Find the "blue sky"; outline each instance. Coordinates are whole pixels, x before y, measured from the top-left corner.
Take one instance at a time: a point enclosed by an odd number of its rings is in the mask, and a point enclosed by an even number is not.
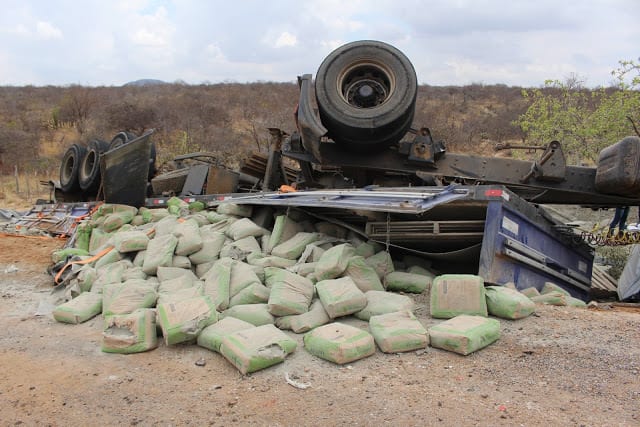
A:
[[[531,1],[506,0],[373,0],[283,1],[127,0],[96,1],[92,0],[0,0],[0,85],[120,85],[136,79],[151,78],[172,82],[178,80],[196,84],[206,82],[294,81],[297,75],[315,72],[323,59],[330,51],[344,43],[361,39],[381,40],[394,45],[405,53],[414,64],[420,83],[435,85],[460,85],[475,83],[539,86],[547,79],[563,79],[573,74],[583,77],[589,86],[607,85],[612,81],[610,73],[621,59],[638,59],[640,55],[640,0]]]

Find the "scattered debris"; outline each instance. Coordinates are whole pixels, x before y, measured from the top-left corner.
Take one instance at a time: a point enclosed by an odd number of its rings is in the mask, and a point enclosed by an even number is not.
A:
[[[310,383],[304,383],[294,380],[288,372],[285,372],[285,381],[290,385],[298,389],[304,390],[312,386]]]

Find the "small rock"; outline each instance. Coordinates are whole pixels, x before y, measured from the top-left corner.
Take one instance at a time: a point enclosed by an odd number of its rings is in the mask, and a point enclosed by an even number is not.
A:
[[[199,358],[195,363],[196,366],[203,367],[206,365],[206,362],[204,358]]]

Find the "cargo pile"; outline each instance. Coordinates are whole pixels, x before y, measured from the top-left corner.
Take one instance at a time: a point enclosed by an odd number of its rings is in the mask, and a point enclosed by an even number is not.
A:
[[[173,197],[166,208],[152,209],[103,204],[90,218],[77,226],[75,246],[54,253],[54,259],[69,257],[64,278],[69,301],[54,309],[54,319],[66,323],[82,323],[101,313],[104,317],[102,351],[117,353],[135,353],[156,349],[160,335],[167,346],[190,342],[221,354],[244,375],[280,363],[299,346],[295,334],[305,334],[302,340],[305,350],[318,357],[342,365],[374,354],[377,348],[386,353],[406,352],[432,346],[466,355],[499,340],[501,323],[488,315],[509,319],[525,318],[535,310],[534,301],[550,304],[577,304],[564,290],[550,283],[539,293],[534,289],[526,295],[508,286],[485,286],[481,277],[470,275],[435,275],[427,260],[410,255],[396,263],[384,247],[336,224],[315,220],[300,211],[275,212],[271,209],[222,202],[215,210],[206,210],[200,201],[190,204]],[[415,302],[411,295],[430,291],[431,317],[446,320],[427,329],[414,315]],[[349,315],[368,322],[367,330],[339,321]]]

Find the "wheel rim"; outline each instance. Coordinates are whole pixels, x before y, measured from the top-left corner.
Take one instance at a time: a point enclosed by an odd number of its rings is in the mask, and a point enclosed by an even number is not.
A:
[[[96,153],[93,149],[86,154],[86,157],[84,163],[83,161],[82,176],[87,178],[91,176],[93,171],[96,166]]]
[[[395,79],[393,73],[383,64],[369,60],[362,60],[345,69],[338,77],[338,86],[342,99],[348,104],[356,108],[363,109],[374,108],[383,104],[390,98],[395,89]]]
[[[69,182],[72,180],[75,162],[75,160],[74,156],[69,156],[66,161],[63,168],[62,169],[62,175],[61,180],[65,183]]]

